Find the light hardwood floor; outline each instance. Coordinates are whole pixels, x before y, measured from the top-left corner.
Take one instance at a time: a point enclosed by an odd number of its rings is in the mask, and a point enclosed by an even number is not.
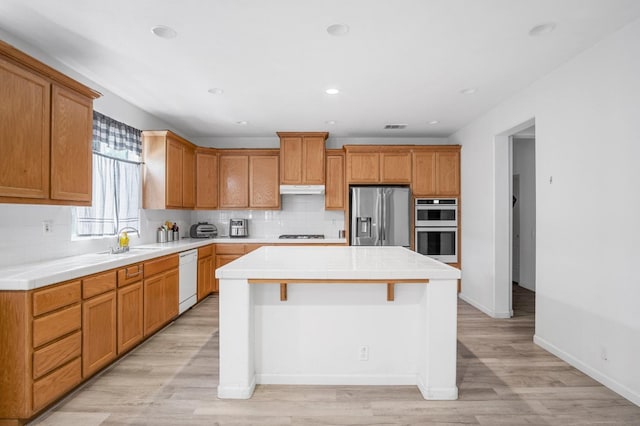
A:
[[[218,363],[218,298],[213,296],[207,299],[44,415],[32,422],[41,425],[236,425],[437,425],[606,425],[640,425],[640,407],[636,406],[532,343],[534,324],[534,294],[515,285],[514,290],[514,318],[498,320],[490,318],[463,302],[459,301],[458,368],[459,399],[455,401],[424,401],[415,386],[382,387],[378,386],[258,386],[251,400],[218,400],[216,394]]]

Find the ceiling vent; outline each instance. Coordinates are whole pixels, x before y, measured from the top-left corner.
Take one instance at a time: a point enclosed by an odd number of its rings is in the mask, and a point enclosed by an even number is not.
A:
[[[388,130],[405,129],[407,126],[407,124],[388,124],[384,126],[384,127],[385,130],[390,129]]]

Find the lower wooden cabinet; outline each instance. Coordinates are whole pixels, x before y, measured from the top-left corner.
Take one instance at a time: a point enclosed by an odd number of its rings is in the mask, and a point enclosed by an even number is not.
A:
[[[213,292],[216,291],[214,275],[215,269],[214,270],[215,247],[214,245],[198,248],[197,287],[197,300],[199,301],[203,299]]]
[[[116,332],[116,306],[117,302],[116,291],[112,290],[104,294],[91,298],[83,303],[83,346],[82,350],[83,370],[83,376],[88,377],[113,361],[117,355]]]
[[[56,370],[43,378],[33,383],[33,405],[32,409],[35,413],[72,389],[81,382],[82,378],[81,358],[77,357],[72,361]]]
[[[122,288],[118,288],[117,295],[117,350],[118,354],[124,353],[136,346],[144,338],[143,317],[143,306],[144,301],[143,296],[143,284],[141,280]]]
[[[177,255],[172,255],[154,260],[145,263],[144,267],[145,275],[143,287],[144,311],[144,337],[152,334],[179,314],[179,276],[178,265],[179,261]]]

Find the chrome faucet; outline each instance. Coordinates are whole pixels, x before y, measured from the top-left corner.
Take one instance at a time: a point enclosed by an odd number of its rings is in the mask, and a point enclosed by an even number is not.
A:
[[[129,246],[120,246],[120,237],[122,232],[129,231],[135,232],[139,239],[140,237],[140,231],[135,228],[127,226],[120,229],[116,234],[116,239],[115,246],[111,247],[111,254],[117,254],[124,253],[129,251]]]

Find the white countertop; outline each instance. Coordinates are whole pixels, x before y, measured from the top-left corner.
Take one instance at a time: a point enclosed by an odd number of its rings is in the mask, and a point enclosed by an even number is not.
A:
[[[201,239],[183,239],[172,242],[132,246],[131,251],[127,253],[114,255],[107,252],[92,253],[0,268],[0,290],[30,290],[127,265],[212,244],[228,243],[237,244],[345,244],[346,239],[298,239],[294,240],[273,238],[230,238]]]
[[[316,247],[308,246],[302,247],[264,246],[216,270],[216,277],[223,279],[245,279],[250,278],[273,279],[403,279],[457,279],[461,277],[460,270],[402,247],[384,247],[322,246]]]

